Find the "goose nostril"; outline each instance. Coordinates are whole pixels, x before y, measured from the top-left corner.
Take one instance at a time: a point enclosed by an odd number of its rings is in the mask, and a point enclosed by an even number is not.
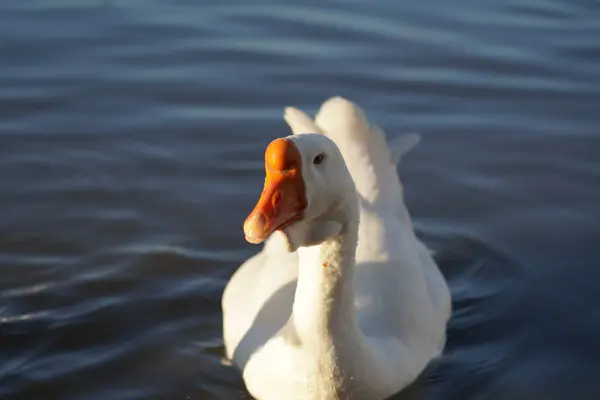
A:
[[[278,206],[281,201],[282,197],[281,192],[275,192],[272,198],[272,205],[275,209]]]

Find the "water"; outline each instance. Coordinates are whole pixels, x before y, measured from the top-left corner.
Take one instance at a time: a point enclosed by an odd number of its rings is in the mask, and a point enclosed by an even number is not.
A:
[[[251,209],[262,186],[262,153],[269,140],[289,133],[281,118],[283,106],[294,105],[312,112],[330,95],[344,95],[360,104],[391,135],[418,130],[424,139],[400,166],[408,203],[419,233],[432,248],[452,288],[455,309],[445,356],[399,399],[597,399],[600,395],[600,274],[598,266],[600,227],[600,12],[595,1],[521,0],[496,1],[346,2],[261,3],[130,0],[80,1],[6,0],[0,9],[0,399],[248,399],[238,371],[222,364],[220,299],[223,287],[237,266],[259,248],[245,243],[240,224]]]

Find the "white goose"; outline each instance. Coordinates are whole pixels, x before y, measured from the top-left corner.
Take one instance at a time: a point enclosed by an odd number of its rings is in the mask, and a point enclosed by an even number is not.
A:
[[[360,109],[343,99],[334,99],[324,104],[316,120],[333,140],[319,134],[303,134],[275,140],[267,147],[265,188],[255,209],[244,224],[247,240],[259,244],[276,231],[263,251],[242,265],[228,284],[223,297],[224,335],[227,354],[243,372],[244,379],[251,394],[258,399],[382,399],[399,391],[413,381],[431,359],[440,354],[445,341],[445,326],[450,313],[450,295],[446,284],[425,246],[416,238],[402,200],[401,188],[395,170],[394,153],[387,150],[382,132],[370,128]],[[351,152],[358,156],[362,153],[373,168],[352,171]],[[383,141],[383,146],[367,146],[360,150],[359,139],[365,140],[367,130]],[[313,122],[298,110],[288,109],[286,119],[295,130],[289,116],[297,111],[297,121]],[[389,169],[391,182],[382,181]],[[367,185],[369,174],[376,184]],[[336,119],[323,118],[326,114],[335,115]],[[338,146],[346,152],[346,163]]]

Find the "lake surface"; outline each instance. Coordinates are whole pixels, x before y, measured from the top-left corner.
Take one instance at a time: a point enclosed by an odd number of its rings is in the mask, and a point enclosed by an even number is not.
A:
[[[454,309],[445,356],[398,399],[600,399],[600,9],[595,1],[522,0],[392,1],[279,2],[211,1],[102,0],[88,1],[4,0],[0,5],[0,383],[0,399],[249,399],[238,371],[222,364],[221,295],[225,284],[239,264],[260,249],[245,242],[241,226],[263,186],[262,154],[269,140],[290,133],[282,118],[283,106],[294,105],[312,113],[330,96],[343,95],[358,103],[392,137],[411,130],[422,134],[422,141],[400,166],[407,202],[420,236],[431,246],[453,292]]]

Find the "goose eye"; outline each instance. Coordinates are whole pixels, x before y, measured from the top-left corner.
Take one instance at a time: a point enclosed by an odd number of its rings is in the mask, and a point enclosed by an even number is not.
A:
[[[325,155],[323,154],[318,154],[313,160],[313,164],[317,165],[322,163],[325,157]]]

